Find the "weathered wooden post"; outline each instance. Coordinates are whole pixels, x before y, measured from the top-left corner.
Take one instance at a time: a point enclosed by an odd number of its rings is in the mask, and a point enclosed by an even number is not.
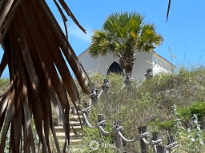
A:
[[[126,80],[123,82],[126,84],[127,88],[128,95],[132,90],[134,88],[132,87],[132,83],[133,79],[132,74],[127,74]]]
[[[89,102],[84,102],[83,105],[84,108],[88,108],[89,106]],[[87,120],[89,120],[89,112],[87,111],[85,112]],[[83,118],[83,123],[86,127],[87,126],[84,116]]]
[[[157,147],[157,153],[166,153],[166,151],[165,146],[159,145]]]
[[[108,79],[104,79],[104,82],[102,86],[101,87],[106,96],[107,96],[109,92],[110,86]]]
[[[169,136],[167,137],[168,143],[168,145],[174,142],[175,142],[174,136]]]
[[[89,102],[84,102],[83,104],[84,108],[88,108],[89,106]]]
[[[93,85],[92,92],[90,95],[90,99],[91,98],[93,104],[96,104],[98,99],[97,96],[98,98],[98,89],[94,86]]]
[[[152,140],[154,140],[155,141],[159,139],[159,132],[152,132],[152,137],[153,135]],[[156,148],[153,148],[153,152],[156,152],[155,149]],[[154,146],[153,145],[153,147],[154,147]]]
[[[118,150],[117,149],[117,153],[121,153],[123,149],[123,143],[121,138],[119,134],[117,133],[119,132],[115,133],[115,145]],[[115,123],[115,127],[118,128],[118,127],[122,126],[122,122],[120,121],[116,121]]]
[[[153,74],[152,69],[147,69],[146,74],[145,75],[146,79],[150,79],[153,78]]]
[[[104,120],[104,115],[102,114],[98,114],[98,122],[100,122]],[[100,138],[102,139],[104,135],[102,131],[99,129]],[[102,128],[105,128],[106,124],[106,123],[100,126],[104,127]]]
[[[168,136],[167,138],[168,144],[166,145],[169,145],[175,142],[174,136]],[[172,147],[171,148],[167,148],[166,151],[166,153],[171,153]]]
[[[159,139],[159,132],[152,132],[153,138],[152,136],[152,140],[156,141],[157,140]]]
[[[148,153],[148,145],[145,144],[143,140],[140,140],[140,143],[141,153]],[[141,134],[147,132],[147,127],[146,126],[142,126],[138,128],[139,134]]]

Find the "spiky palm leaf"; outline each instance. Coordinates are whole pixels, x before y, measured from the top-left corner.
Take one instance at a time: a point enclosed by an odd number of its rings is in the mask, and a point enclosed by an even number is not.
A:
[[[169,12],[171,4],[171,0],[169,0],[167,11],[167,15],[166,20],[168,21]]]
[[[158,34],[157,33],[154,25],[149,23],[145,24],[143,23],[144,17],[138,13],[134,13],[122,12],[120,13],[114,13],[109,16],[108,17],[105,22],[101,30],[98,30],[94,31],[94,35],[92,37],[92,43],[89,49],[89,52],[92,57],[96,57],[99,55],[104,56],[110,53],[115,55],[119,54],[121,58],[120,59],[120,63],[121,67],[125,69],[126,73],[131,73],[134,62],[134,52],[137,48],[140,51],[144,51],[148,52],[153,50],[156,46],[160,44],[163,40],[162,36]]]
[[[10,141],[9,150],[14,153],[23,151],[26,153],[35,152],[35,148],[31,124],[32,116],[33,116],[38,136],[42,145],[43,152],[51,152],[51,149],[49,139],[49,131],[51,131],[55,140],[55,144],[58,152],[61,152],[59,146],[56,136],[53,124],[51,110],[51,102],[53,104],[57,113],[62,115],[63,123],[66,135],[65,145],[70,144],[69,139],[70,128],[69,123],[69,111],[70,107],[67,95],[69,95],[73,103],[79,98],[78,91],[64,59],[63,54],[71,67],[83,91],[88,94],[87,87],[89,81],[84,70],[67,39],[49,8],[44,0],[0,0],[0,16],[1,44],[4,52],[0,66],[0,75],[2,74],[6,66],[8,65],[11,83],[7,91],[1,96],[0,107],[0,130],[3,128],[1,135],[0,153],[4,153],[6,139],[6,135],[10,126]],[[63,0],[54,1],[63,18],[65,23],[67,19],[63,13],[63,9],[79,27],[85,32],[85,31],[75,18],[70,10]],[[23,138],[21,132],[23,128]],[[65,146],[63,151],[64,153],[66,149]],[[24,141],[22,149],[22,140]]]

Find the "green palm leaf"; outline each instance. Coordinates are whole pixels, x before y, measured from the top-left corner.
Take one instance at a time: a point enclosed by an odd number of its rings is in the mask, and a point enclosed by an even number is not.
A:
[[[144,17],[138,13],[134,12],[129,13],[127,12],[123,12],[117,13],[115,12],[110,15],[107,18],[104,24],[103,25],[102,29],[98,30],[95,31],[92,37],[92,43],[89,48],[90,55],[95,58],[96,58],[100,55],[101,56],[105,56],[109,53],[112,53],[114,55],[121,55],[120,64],[122,68],[124,68],[127,73],[131,73],[132,67],[134,63],[134,59],[133,55],[135,50],[144,51],[148,52],[153,50],[156,46],[160,45],[163,40],[162,36],[158,34],[157,33],[154,25],[149,23],[147,24],[143,23]]]

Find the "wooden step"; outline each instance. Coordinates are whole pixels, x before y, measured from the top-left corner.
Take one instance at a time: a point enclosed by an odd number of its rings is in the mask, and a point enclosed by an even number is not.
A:
[[[83,120],[81,118],[81,124],[80,123],[79,119],[73,119],[69,121],[70,125],[73,126],[80,126],[82,124],[83,124]],[[63,126],[62,122],[58,122],[60,123],[57,125],[54,126]]]
[[[70,135],[71,139],[75,139],[81,137],[83,135],[79,133],[80,134],[75,135],[75,133],[70,133]],[[65,133],[64,132],[60,132],[55,134],[57,135],[56,136],[59,138],[65,138]]]
[[[56,126],[54,127],[56,132],[57,133],[64,133],[64,130],[62,126]],[[70,129],[71,133],[73,130],[74,128],[74,130],[78,132],[82,130],[82,127],[80,126],[73,126],[73,128],[71,126]]]
[[[71,121],[79,121],[80,118],[81,120],[82,122],[83,117],[81,114],[78,118],[78,115],[71,115],[69,119]]]
[[[71,145],[76,145],[82,142],[82,140],[80,139],[71,139],[70,142]],[[65,140],[64,139],[60,139],[58,140],[60,144],[64,144]]]
[[[81,125],[79,120],[72,120],[74,121],[69,121],[71,127],[72,126],[80,126]],[[61,124],[60,122],[58,126],[63,126],[62,122]],[[81,123],[83,124],[82,120]]]
[[[62,131],[63,129],[64,131],[63,126],[54,126],[54,127],[56,131],[57,132],[58,131]],[[69,127],[72,129],[71,127],[73,127],[73,129],[77,129],[75,130],[81,129],[81,128],[80,124],[79,126],[71,126]]]
[[[69,124],[70,122],[70,126],[80,126],[80,121],[70,121]],[[81,123],[83,124],[82,121]]]

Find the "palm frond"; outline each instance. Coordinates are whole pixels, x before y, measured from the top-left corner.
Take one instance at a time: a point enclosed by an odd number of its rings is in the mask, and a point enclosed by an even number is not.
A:
[[[109,34],[110,33],[104,30],[100,30],[96,31],[98,30],[94,31],[94,33],[92,37],[92,43],[89,49],[89,54],[90,52],[91,57],[97,58],[99,55],[104,56],[109,52],[114,52],[115,46],[114,48],[115,44],[111,42],[116,42],[112,40],[115,38],[113,36]]]
[[[109,53],[111,53],[115,55],[119,54],[121,55],[120,60],[120,66],[125,69],[126,73],[129,71],[130,74],[131,72],[135,58],[133,58],[134,52],[137,48],[140,51],[144,51],[148,52],[153,50],[156,46],[160,45],[163,40],[162,36],[158,34],[157,33],[154,25],[152,24],[146,24],[143,22],[144,18],[144,16],[136,12],[130,12],[132,13],[125,12],[121,12],[119,13],[115,12],[110,15],[107,18],[102,28],[103,29],[97,30],[95,31],[93,36],[92,37],[92,43],[90,46],[89,51],[90,49],[90,54],[92,57],[96,57],[99,55],[104,56],[108,54]],[[125,65],[129,65],[130,66],[125,66]]]
[[[171,4],[171,0],[169,0],[167,11],[166,21],[168,21],[168,19],[170,8]]]
[[[133,12],[134,13],[123,12],[117,13],[115,12],[110,15],[107,18],[104,24],[102,29],[94,32],[94,34],[92,37],[92,43],[89,50],[90,50],[90,54],[92,57],[96,57],[99,55],[104,56],[108,53],[112,53],[115,55],[120,52],[125,52],[126,48],[127,50],[126,44],[133,45],[131,48],[135,48],[135,43],[129,43],[132,41],[136,41],[140,34],[141,28],[143,24],[142,21],[143,23],[144,16],[140,15],[139,13]]]
[[[66,137],[65,142],[70,146],[69,137],[70,130],[69,121],[69,111],[70,107],[67,96],[68,94],[75,106],[75,102],[79,99],[78,91],[70,72],[63,57],[64,56],[70,65],[84,93],[88,94],[87,86],[89,85],[89,79],[66,37],[52,13],[44,0],[26,1],[28,0],[2,0],[0,3],[0,16],[1,44],[4,51],[0,66],[0,76],[8,64],[10,79],[10,85],[7,91],[2,96],[0,102],[0,131],[2,128],[1,138],[0,153],[4,153],[6,139],[6,135],[10,126],[10,141],[9,150],[12,152],[20,152],[23,150],[25,153],[36,152],[31,124],[32,117],[33,117],[43,152],[51,152],[49,137],[49,131],[51,131],[55,140],[55,144],[58,152],[61,152],[55,132],[52,119],[51,108],[51,102],[55,107],[57,113],[62,115]],[[67,13],[80,29],[85,32],[85,30],[78,22],[64,1],[65,0],[53,0],[62,16],[64,23],[67,21],[66,17],[63,13],[63,9]],[[22,146],[22,139],[23,141],[23,149]],[[65,152],[66,147],[63,151]]]
[[[142,28],[141,35],[140,34],[140,39],[138,39],[138,46],[137,46],[140,51],[152,51],[155,47],[160,45],[163,41],[163,37],[159,34],[156,31],[154,24],[150,24],[149,23],[145,24]]]

